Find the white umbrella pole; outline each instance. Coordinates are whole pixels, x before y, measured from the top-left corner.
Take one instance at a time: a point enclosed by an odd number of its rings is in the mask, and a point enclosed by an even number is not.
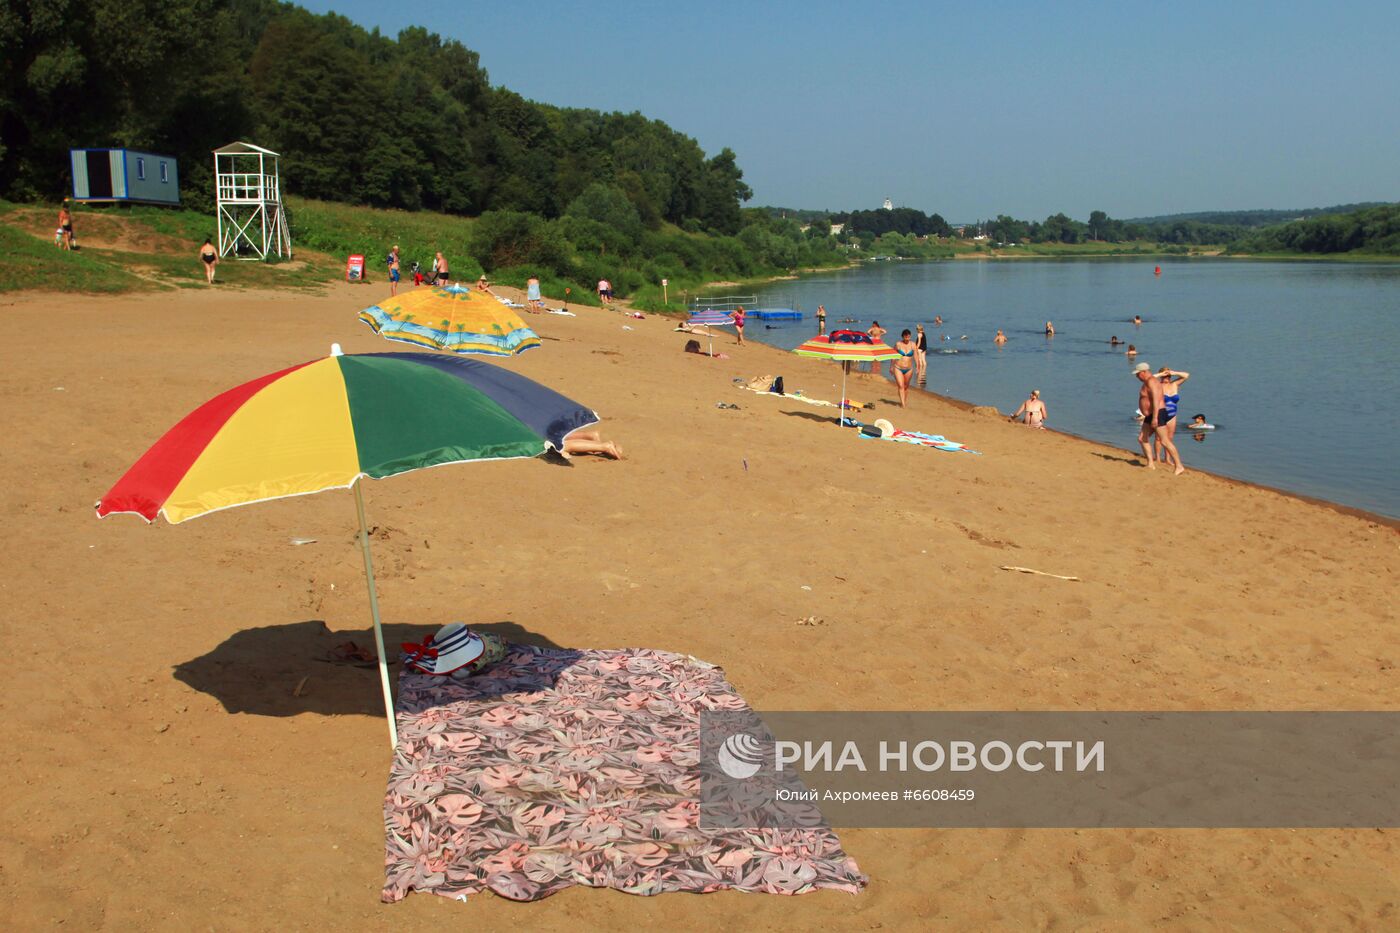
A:
[[[357,479],[353,485],[360,527],[360,539],[367,581],[369,599],[378,658],[378,664],[392,748],[397,749],[396,719],[388,673],[387,659],[380,618],[364,503],[361,489],[362,479]]]
[[[839,425],[845,426],[846,413],[847,409],[846,402],[846,380],[850,365],[849,361],[842,361],[843,376],[841,397],[838,403],[839,419]]]

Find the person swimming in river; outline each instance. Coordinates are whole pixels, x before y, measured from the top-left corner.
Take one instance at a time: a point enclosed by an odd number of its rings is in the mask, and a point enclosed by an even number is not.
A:
[[[1136,326],[1140,326],[1143,322],[1143,321],[1140,315],[1135,315],[1131,322]]]
[[[1007,338],[1002,330],[998,329],[993,342],[998,345],[1002,345],[1007,342]]]
[[[1138,352],[1135,346],[1130,343],[1126,352],[1126,356],[1131,359],[1136,357]]]
[[[1055,329],[1053,324],[1051,321],[1047,320],[1045,324],[1045,329],[1044,331],[1046,336],[1055,336]]]
[[[1111,337],[1109,342],[1111,346],[1115,346],[1122,345],[1123,341],[1122,341],[1115,335]]]
[[[942,326],[944,322],[940,315],[936,315],[932,323],[936,326]]]

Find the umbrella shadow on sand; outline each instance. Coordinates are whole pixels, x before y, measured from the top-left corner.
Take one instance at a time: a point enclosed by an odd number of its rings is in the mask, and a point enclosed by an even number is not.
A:
[[[325,715],[361,715],[382,718],[384,711],[375,661],[359,664],[323,660],[348,641],[373,653],[373,637],[370,629],[332,632],[321,619],[247,629],[235,633],[206,654],[174,666],[175,679],[218,700],[227,712],[279,717],[313,713]],[[510,621],[472,625],[473,630],[496,633],[509,642],[559,650],[561,646]],[[393,682],[396,678],[400,643],[420,640],[433,629],[424,625],[385,624],[384,631]]]

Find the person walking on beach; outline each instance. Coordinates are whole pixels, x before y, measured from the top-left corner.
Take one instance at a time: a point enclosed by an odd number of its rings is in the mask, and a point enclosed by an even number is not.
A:
[[[826,334],[826,310],[823,305],[819,305],[816,314],[819,330],[819,336]]]
[[[1007,338],[1002,330],[998,328],[994,341],[997,346],[1003,345],[1007,342]]]
[[[600,279],[597,285],[597,293],[600,299],[601,303],[605,306],[610,304],[612,297],[612,290],[611,283],[605,279]]]
[[[894,348],[901,358],[893,361],[892,370],[897,387],[901,407],[907,407],[908,389],[914,377],[915,366],[914,359],[917,350],[917,346],[912,339],[910,330],[906,329],[901,332],[901,338]]]
[[[212,285],[215,281],[215,269],[218,263],[218,256],[217,251],[213,245],[211,238],[207,237],[200,249],[199,256],[204,265],[207,284]]]
[[[391,289],[391,296],[395,296],[397,292],[397,287],[401,277],[400,272],[399,249],[397,244],[392,247],[387,259]]]
[[[527,303],[530,310],[539,314],[542,310],[541,288],[539,279],[533,275],[527,281]]]
[[[72,220],[67,197],[62,202],[58,215],[58,227],[62,232],[62,246],[65,251],[72,249],[75,243]]]
[[[1153,450],[1153,438],[1157,441],[1158,446],[1168,454],[1170,463],[1175,463],[1175,475],[1181,475],[1186,471],[1174,442],[1167,434],[1165,426],[1169,420],[1163,401],[1163,387],[1153,374],[1148,363],[1142,362],[1133,367],[1133,375],[1141,383],[1138,405],[1143,417],[1138,440],[1147,462],[1147,469],[1155,469],[1156,463]]]
[[[450,272],[449,265],[442,252],[438,251],[435,256],[433,282],[437,286],[445,286],[448,284]]]
[[[745,312],[742,306],[738,306],[732,314],[733,321],[737,336],[737,343],[741,346],[744,342]]]
[[[927,340],[923,324],[916,325],[917,333],[915,358],[916,368],[916,377],[919,384],[925,385],[927,377]]]
[[[1163,388],[1163,406],[1169,416],[1165,428],[1166,435],[1174,443],[1177,421],[1177,416],[1180,397],[1180,387],[1190,376],[1189,372],[1181,371],[1176,371],[1164,366],[1156,373],[1156,378]],[[1166,459],[1161,456],[1161,445],[1158,444],[1158,459]]]
[[[1024,416],[1024,423],[1028,426],[1043,429],[1049,411],[1041,399],[1039,389],[1034,389],[1030,394],[1029,398],[1021,404],[1009,419],[1014,422],[1020,420]]]

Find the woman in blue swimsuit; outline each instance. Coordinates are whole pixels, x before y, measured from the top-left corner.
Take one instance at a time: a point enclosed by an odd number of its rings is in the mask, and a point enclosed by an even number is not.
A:
[[[893,374],[898,390],[901,407],[907,407],[907,399],[909,386],[913,379],[915,367],[914,358],[917,348],[911,337],[911,332],[907,329],[902,331],[901,338],[894,348],[901,358],[895,361],[893,367]]]
[[[1177,415],[1180,397],[1180,387],[1190,376],[1189,372],[1173,370],[1163,366],[1156,375],[1163,388],[1163,407],[1158,413],[1160,426],[1165,427],[1168,439],[1173,440],[1177,424]],[[1163,459],[1164,449],[1159,446],[1157,459]],[[1170,456],[1164,459],[1170,463]]]

